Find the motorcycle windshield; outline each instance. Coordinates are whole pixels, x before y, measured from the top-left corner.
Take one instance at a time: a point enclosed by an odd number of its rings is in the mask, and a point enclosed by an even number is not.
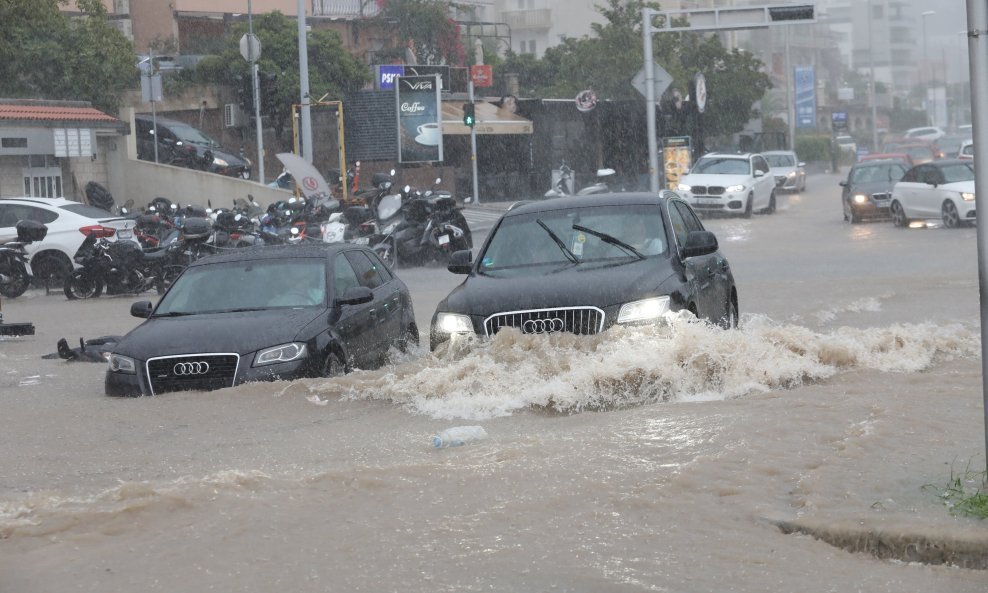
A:
[[[397,214],[401,207],[401,196],[397,194],[393,194],[382,197],[378,206],[378,220],[386,220]]]

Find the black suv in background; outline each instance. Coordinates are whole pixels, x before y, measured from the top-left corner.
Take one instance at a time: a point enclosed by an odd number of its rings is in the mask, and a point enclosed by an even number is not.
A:
[[[212,172],[233,177],[250,178],[251,164],[249,160],[223,148],[214,140],[202,131],[181,121],[160,117],[153,119],[150,114],[140,114],[135,116],[137,151],[139,160],[155,161],[154,148],[155,126],[157,130],[158,144],[158,162]]]

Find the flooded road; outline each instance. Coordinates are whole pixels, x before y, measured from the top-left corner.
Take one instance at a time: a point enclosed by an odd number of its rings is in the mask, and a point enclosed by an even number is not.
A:
[[[133,297],[74,302],[38,291],[4,303],[5,320],[35,322],[37,336],[0,341],[0,592],[78,591],[739,591],[983,592],[988,589],[988,571],[936,563],[945,559],[961,564],[988,553],[986,522],[951,515],[937,493],[954,474],[985,469],[975,229],[897,229],[887,222],[852,225],[842,222],[837,175],[817,175],[772,216],[706,220],[733,268],[739,291],[741,328],[733,333],[685,323],[591,337],[499,335],[492,343],[458,343],[438,357],[420,350],[383,369],[334,379],[248,385],[209,393],[173,393],[151,398],[115,399],[102,396],[103,365],[42,359],[59,339],[125,333],[139,322],[127,314]],[[425,332],[436,303],[461,279],[438,267],[398,270],[412,290],[419,327]],[[489,438],[457,449],[434,449],[428,438],[445,427],[482,424]]]

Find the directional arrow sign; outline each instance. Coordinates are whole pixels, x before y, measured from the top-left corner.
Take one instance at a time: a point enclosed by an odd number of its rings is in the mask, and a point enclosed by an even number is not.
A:
[[[672,83],[672,78],[670,74],[658,64],[653,62],[654,72],[654,88],[656,101],[660,98],[665,91]],[[647,97],[647,93],[645,85],[646,79],[646,75],[644,67],[635,75],[632,81],[633,86],[645,97]]]

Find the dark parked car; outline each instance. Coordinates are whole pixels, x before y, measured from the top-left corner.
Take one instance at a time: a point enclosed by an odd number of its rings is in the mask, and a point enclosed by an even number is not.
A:
[[[408,288],[367,248],[341,243],[270,247],[239,250],[198,260],[189,266],[154,307],[148,300],[132,304],[131,315],[148,319],[126,335],[110,353],[105,385],[107,395],[153,395],[171,391],[216,389],[253,381],[335,376],[355,368],[373,368],[383,364],[391,345],[403,349],[417,342],[418,335]]]
[[[893,186],[899,181],[909,168],[899,159],[861,161],[850,169],[847,179],[838,183],[842,188],[842,204],[844,220],[857,223],[866,218],[890,217],[889,205]]]
[[[738,294],[727,259],[719,252],[716,237],[705,228],[688,204],[675,192],[664,190],[661,194],[631,193],[574,196],[520,204],[505,213],[491,233],[474,262],[469,250],[454,253],[448,270],[468,275],[439,305],[432,319],[430,346],[434,349],[455,334],[475,334],[489,337],[508,326],[525,333],[571,332],[578,334],[597,334],[617,324],[655,323],[670,311],[689,310],[699,317],[731,329],[738,323]]]
[[[249,179],[252,164],[249,160],[221,147],[218,143],[202,131],[184,122],[161,117],[153,118],[147,114],[135,115],[137,151],[139,160],[155,161],[154,148],[155,126],[157,130],[158,144],[158,162],[168,164],[202,170],[228,176]]]

